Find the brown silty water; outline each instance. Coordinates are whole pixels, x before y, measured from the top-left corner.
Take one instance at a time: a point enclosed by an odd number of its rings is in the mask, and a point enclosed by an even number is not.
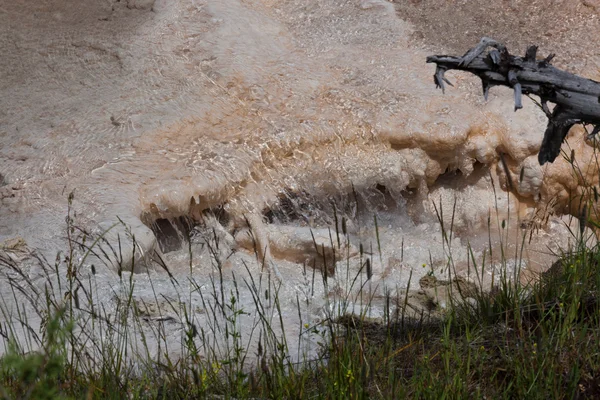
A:
[[[449,266],[460,275],[471,273],[470,247],[479,262],[491,249],[498,258],[500,246],[512,257],[503,266],[537,272],[547,268],[573,240],[577,225],[569,215],[579,215],[581,199],[598,180],[594,143],[584,140],[583,131],[574,129],[563,149],[576,152],[576,168],[564,158],[540,168],[536,158],[546,123],[545,115],[531,102],[514,114],[511,91],[495,88],[485,103],[476,78],[459,73],[447,74],[455,86],[443,95],[433,87],[433,68],[424,63],[427,54],[464,52],[484,35],[503,39],[512,51],[520,52],[530,43],[542,44],[541,51],[558,52],[556,65],[591,78],[599,77],[600,59],[586,35],[599,25],[594,2],[569,2],[567,25],[552,24],[559,10],[552,2],[511,2],[508,6],[397,0],[255,1],[224,0],[152,1],[130,0],[97,2],[43,1],[25,5],[7,3],[0,6],[1,85],[0,112],[0,198],[0,238],[14,257],[19,246],[52,255],[65,246],[67,195],[73,191],[77,225],[99,233],[121,219],[127,227],[118,224],[106,237],[114,244],[120,235],[127,253],[129,232],[136,236],[136,272],[144,272],[159,253],[176,276],[191,274],[202,282],[214,274],[215,259],[230,274],[259,274],[265,268],[277,271],[283,283],[284,313],[292,333],[301,331],[295,299],[299,292],[314,300],[302,312],[307,320],[323,319],[324,298],[357,294],[348,288],[346,274],[356,274],[368,258],[372,269],[369,289],[380,297],[405,290],[411,277],[416,296],[428,294],[416,282],[427,274],[446,278]],[[96,273],[102,288],[97,301],[110,303],[117,280],[114,263],[108,262]],[[304,291],[311,268],[330,269],[330,285]],[[148,275],[136,274],[136,298],[153,302]],[[542,9],[539,25],[519,21],[531,7]],[[499,158],[502,153],[515,187],[510,191]],[[346,242],[334,248],[343,218]],[[216,237],[220,243],[217,253],[206,250]],[[166,274],[151,270],[155,280],[167,282]],[[453,242],[445,242],[443,232],[453,230]],[[174,296],[171,287],[158,285],[166,296]],[[384,311],[375,307],[370,310],[377,317]],[[487,261],[500,267],[499,258]]]

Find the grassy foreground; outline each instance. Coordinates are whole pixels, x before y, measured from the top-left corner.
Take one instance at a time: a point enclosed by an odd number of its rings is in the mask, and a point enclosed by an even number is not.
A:
[[[142,329],[143,312],[132,300],[131,291],[118,306],[114,316],[93,307],[93,278],[79,272],[73,247],[54,266],[38,259],[58,287],[37,287],[11,257],[0,257],[0,264],[12,288],[14,300],[26,296],[42,319],[39,334],[28,324],[25,309],[10,312],[5,304],[1,307],[4,319],[18,322],[0,324],[0,334],[8,345],[8,351],[0,360],[0,397],[10,399],[113,399],[240,398],[390,398],[460,399],[469,398],[507,399],[600,398],[600,247],[580,246],[567,254],[536,282],[525,285],[502,274],[494,290],[470,295],[472,301],[455,301],[441,317],[416,319],[405,312],[405,307],[379,321],[348,315],[331,316],[323,325],[323,341],[320,357],[301,363],[291,362],[286,339],[279,336],[275,326],[284,322],[268,317],[269,312],[259,300],[265,288],[256,282],[243,282],[254,292],[255,304],[244,306],[257,309],[260,316],[255,326],[259,336],[257,349],[252,353],[241,339],[239,316],[246,312],[235,290],[224,294],[217,281],[212,280],[213,293],[206,295],[207,308],[224,322],[220,327],[197,327],[185,307],[179,310],[183,321],[182,347],[186,350],[176,359],[169,358],[168,350],[158,359],[150,357],[147,349],[132,353],[127,337],[141,334],[141,343],[147,342]],[[225,336],[226,348],[218,353],[211,347],[211,337]],[[277,288],[269,283],[267,296],[272,298],[275,311],[279,308]],[[34,343],[28,348],[15,339],[24,334]],[[90,251],[97,243],[86,245],[80,237],[71,241]],[[58,263],[66,265],[66,272],[60,272]],[[390,303],[402,303],[402,299],[389,299]],[[18,323],[25,327],[24,333],[16,328]],[[87,297],[91,306],[83,306]],[[222,267],[217,266],[222,280]]]

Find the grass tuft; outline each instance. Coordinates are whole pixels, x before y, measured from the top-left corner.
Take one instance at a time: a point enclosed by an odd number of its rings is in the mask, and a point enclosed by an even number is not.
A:
[[[10,290],[3,294],[0,310],[3,318],[0,329],[5,349],[0,365],[0,394],[1,398],[46,399],[284,398],[419,398],[430,399],[499,398],[598,398],[600,391],[600,246],[577,245],[537,279],[523,285],[519,268],[510,269],[504,251],[499,264],[483,257],[480,266],[471,252],[470,267],[480,284],[474,288],[456,275],[451,252],[452,225],[443,228],[443,242],[448,250],[447,281],[436,290],[448,290],[449,307],[435,315],[410,311],[408,290],[385,296],[385,315],[381,320],[367,317],[373,297],[368,283],[373,278],[372,260],[360,245],[360,270],[353,276],[340,277],[349,287],[346,295],[326,297],[325,316],[321,321],[308,321],[301,310],[309,306],[317,278],[322,280],[327,294],[331,279],[326,264],[319,274],[304,268],[307,296],[297,295],[295,300],[301,328],[297,341],[287,337],[281,293],[286,288],[267,274],[253,275],[248,265],[244,271],[229,271],[222,266],[217,233],[207,244],[214,261],[214,273],[200,281],[192,272],[191,249],[188,281],[176,280],[164,260],[157,258],[158,271],[147,271],[155,303],[164,305],[153,314],[150,305],[135,298],[137,279],[124,266],[118,269],[110,298],[99,289],[98,265],[86,267],[93,256],[95,261],[122,259],[122,248],[112,248],[103,234],[95,236],[75,227],[70,210],[67,220],[69,247],[52,263],[35,254],[31,256],[42,279],[33,279],[23,261],[0,251],[0,268]],[[339,225],[336,213],[336,232],[330,236],[336,263],[345,264],[343,250],[349,242],[344,216]],[[301,340],[309,335],[318,338],[318,351],[302,357]],[[166,297],[153,282],[158,273],[166,275],[174,297]],[[166,327],[168,323],[178,323],[181,329],[176,349]],[[200,307],[210,316],[204,324],[198,321],[194,307]],[[483,276],[493,269],[492,288],[484,289]],[[375,218],[377,246],[381,262],[380,236]],[[520,265],[520,253],[516,251],[513,264]],[[498,223],[501,234],[505,228],[505,220]],[[422,284],[438,279],[428,275]],[[444,210],[436,206],[441,222]],[[362,311],[353,313],[349,304]]]

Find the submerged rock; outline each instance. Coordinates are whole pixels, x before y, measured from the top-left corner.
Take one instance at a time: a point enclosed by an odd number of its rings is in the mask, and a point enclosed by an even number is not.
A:
[[[279,225],[268,225],[267,232],[272,256],[276,259],[281,259],[315,268],[322,270],[326,267],[328,274],[334,275],[336,263],[357,255],[359,251],[352,245],[348,246],[344,243],[338,246],[335,238],[335,234],[328,229],[314,229],[306,227]],[[256,243],[250,230],[242,230],[236,234],[235,239],[238,245],[247,250],[256,251]]]

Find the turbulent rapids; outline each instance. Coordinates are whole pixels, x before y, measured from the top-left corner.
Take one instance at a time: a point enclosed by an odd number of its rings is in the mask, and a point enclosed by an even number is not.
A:
[[[594,144],[575,128],[563,146],[564,154],[576,154],[576,160],[561,156],[551,165],[540,166],[536,159],[546,115],[526,99],[523,110],[514,114],[512,93],[507,89],[494,91],[486,103],[480,96],[478,79],[457,72],[451,76],[457,87],[442,97],[431,85],[432,68],[423,62],[436,44],[426,41],[408,5],[381,0],[261,1],[218,0],[69,2],[54,0],[27,5],[5,4],[0,11],[0,45],[4,50],[0,65],[0,241],[4,252],[23,261],[28,276],[38,277],[26,253],[34,249],[51,260],[66,244],[67,196],[73,192],[72,223],[93,236],[110,229],[102,242],[120,252],[91,255],[101,290],[97,302],[111,304],[123,262],[136,273],[136,301],[156,303],[147,274],[151,272],[161,295],[176,298],[159,264],[166,263],[173,277],[190,275],[207,282],[218,264],[227,274],[260,274],[267,268],[283,285],[283,313],[290,330],[301,331],[296,304],[298,292],[314,300],[302,311],[307,321],[322,318],[328,296],[358,295],[346,286],[348,271],[359,272],[368,263],[369,290],[378,298],[406,290],[411,280],[416,309],[438,302],[427,280],[447,277],[449,257],[455,270],[469,285],[471,263],[503,245],[514,256],[512,267],[538,272],[548,267],[573,238],[574,224],[598,179]],[[314,270],[327,273],[330,285],[306,284]],[[591,60],[576,72],[592,77],[598,74],[598,60]],[[210,316],[198,310],[200,320]]]

